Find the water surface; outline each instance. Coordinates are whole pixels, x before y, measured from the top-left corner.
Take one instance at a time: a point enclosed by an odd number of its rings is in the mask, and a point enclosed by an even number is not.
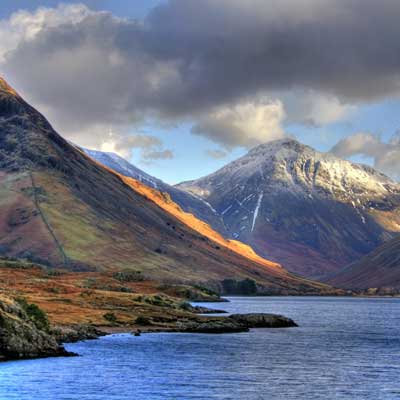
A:
[[[245,298],[235,297],[228,303],[219,303],[214,306],[232,312],[268,312],[281,313],[296,320],[301,327],[286,329],[259,329],[244,333],[218,335],[169,333],[151,334],[136,337],[126,334],[108,336],[100,339],[67,345],[68,350],[78,352],[82,357],[19,361],[0,364],[0,400],[86,400],[231,399],[400,399],[400,299],[387,299],[272,297]]]

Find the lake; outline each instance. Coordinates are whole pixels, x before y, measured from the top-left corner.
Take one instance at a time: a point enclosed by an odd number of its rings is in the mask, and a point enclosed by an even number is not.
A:
[[[209,307],[224,309],[230,312],[265,312],[280,313],[292,318],[299,324],[299,328],[279,329],[258,329],[243,333],[216,335],[172,333],[147,334],[137,337],[127,334],[112,335],[96,340],[66,345],[68,350],[79,353],[82,357],[17,361],[0,364],[0,400],[92,400],[225,399],[400,399],[400,299],[384,298],[263,297],[251,298],[235,297],[228,303],[208,304]]]

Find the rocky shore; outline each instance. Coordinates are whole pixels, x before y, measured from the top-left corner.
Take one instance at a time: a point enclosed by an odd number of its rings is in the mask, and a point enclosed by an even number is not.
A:
[[[298,326],[294,321],[281,315],[269,314],[235,314],[228,316],[209,316],[195,315],[193,311],[204,314],[219,311],[200,307],[194,308],[192,312],[184,314],[178,317],[168,316],[160,317],[142,316],[137,318],[134,324],[116,324],[112,326],[98,326],[79,324],[55,328],[51,327],[46,315],[40,308],[21,299],[12,299],[1,295],[0,300],[0,361],[19,359],[41,358],[48,357],[75,356],[76,354],[66,351],[62,344],[97,338],[109,334],[119,332],[145,333],[154,332],[177,332],[218,334],[222,333],[245,332],[252,328],[282,328]]]
[[[21,301],[21,302],[2,296],[0,298],[0,361],[4,361],[16,359],[25,359],[49,357],[73,356],[77,354],[66,351],[64,347],[59,344],[54,333],[50,327],[46,316],[37,306]]]
[[[178,321],[176,328],[172,331],[181,332],[204,333],[218,333],[241,332],[247,331],[252,328],[280,328],[295,327],[298,325],[292,320],[281,315],[258,313],[253,314],[235,314],[225,317],[206,318],[193,321]]]
[[[204,316],[188,315],[173,321],[164,319],[165,320],[146,318],[141,318],[139,323],[129,327],[125,326],[116,326],[112,327],[106,326],[99,328],[102,334],[122,333],[129,331],[133,333],[137,332],[144,333],[167,332],[198,333],[205,333],[216,334],[242,332],[246,332],[253,328],[286,328],[299,326],[293,320],[284,316],[276,314],[258,313],[250,314],[233,314],[229,316]]]

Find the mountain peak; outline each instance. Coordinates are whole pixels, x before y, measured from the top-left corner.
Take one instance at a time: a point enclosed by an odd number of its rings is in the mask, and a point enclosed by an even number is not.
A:
[[[49,122],[45,119],[43,115],[27,103],[4,79],[0,77],[0,169],[5,169],[10,171],[14,171],[37,166],[53,168],[56,166],[64,170],[68,169],[68,157],[63,161],[65,153],[71,154],[71,146],[53,130]]]
[[[0,76],[0,117],[7,118],[11,116],[19,115],[28,113],[32,113],[33,108],[29,106],[13,88],[9,85],[5,79]]]
[[[255,147],[255,148],[260,147],[268,147],[272,146],[279,147],[299,147],[297,146],[305,147],[305,145],[301,143],[297,140],[291,137],[284,137],[284,138],[272,140]]]
[[[372,168],[342,159],[330,153],[319,152],[290,138],[285,138],[260,145],[252,149],[244,156],[230,163],[212,174],[194,181],[184,183],[177,186],[204,199],[221,215],[229,235],[251,245],[263,256],[282,261],[289,270],[315,278],[323,276],[369,252],[386,238],[400,231],[400,185]]]
[[[306,152],[315,152],[312,148],[308,146],[301,143],[295,139],[288,137],[279,139],[267,142],[259,145],[253,148],[248,152],[247,156],[258,156],[275,155],[279,153],[283,156],[287,156],[290,154],[298,154]]]
[[[18,93],[9,85],[5,79],[0,76],[0,94],[3,95],[7,95],[18,96]]]

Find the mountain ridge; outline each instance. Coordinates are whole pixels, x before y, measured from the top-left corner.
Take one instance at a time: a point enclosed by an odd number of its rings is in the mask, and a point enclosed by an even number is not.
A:
[[[211,206],[202,199],[189,193],[178,189],[173,186],[168,184],[157,178],[148,174],[123,158],[115,153],[111,152],[106,152],[89,149],[78,146],[84,152],[99,163],[108,167],[124,176],[133,178],[154,189],[167,193],[171,196],[172,200],[179,204],[184,211],[194,214],[200,219],[206,222],[223,235],[227,234],[221,218]]]
[[[263,256],[280,262],[291,271],[313,278],[322,279],[362,256],[396,235],[400,230],[400,185],[368,166],[356,164],[340,159],[329,153],[321,153],[292,139],[282,139],[256,146],[245,155],[206,177],[178,184],[178,188],[200,196],[211,204],[223,218],[229,237],[237,238],[251,245]]]

